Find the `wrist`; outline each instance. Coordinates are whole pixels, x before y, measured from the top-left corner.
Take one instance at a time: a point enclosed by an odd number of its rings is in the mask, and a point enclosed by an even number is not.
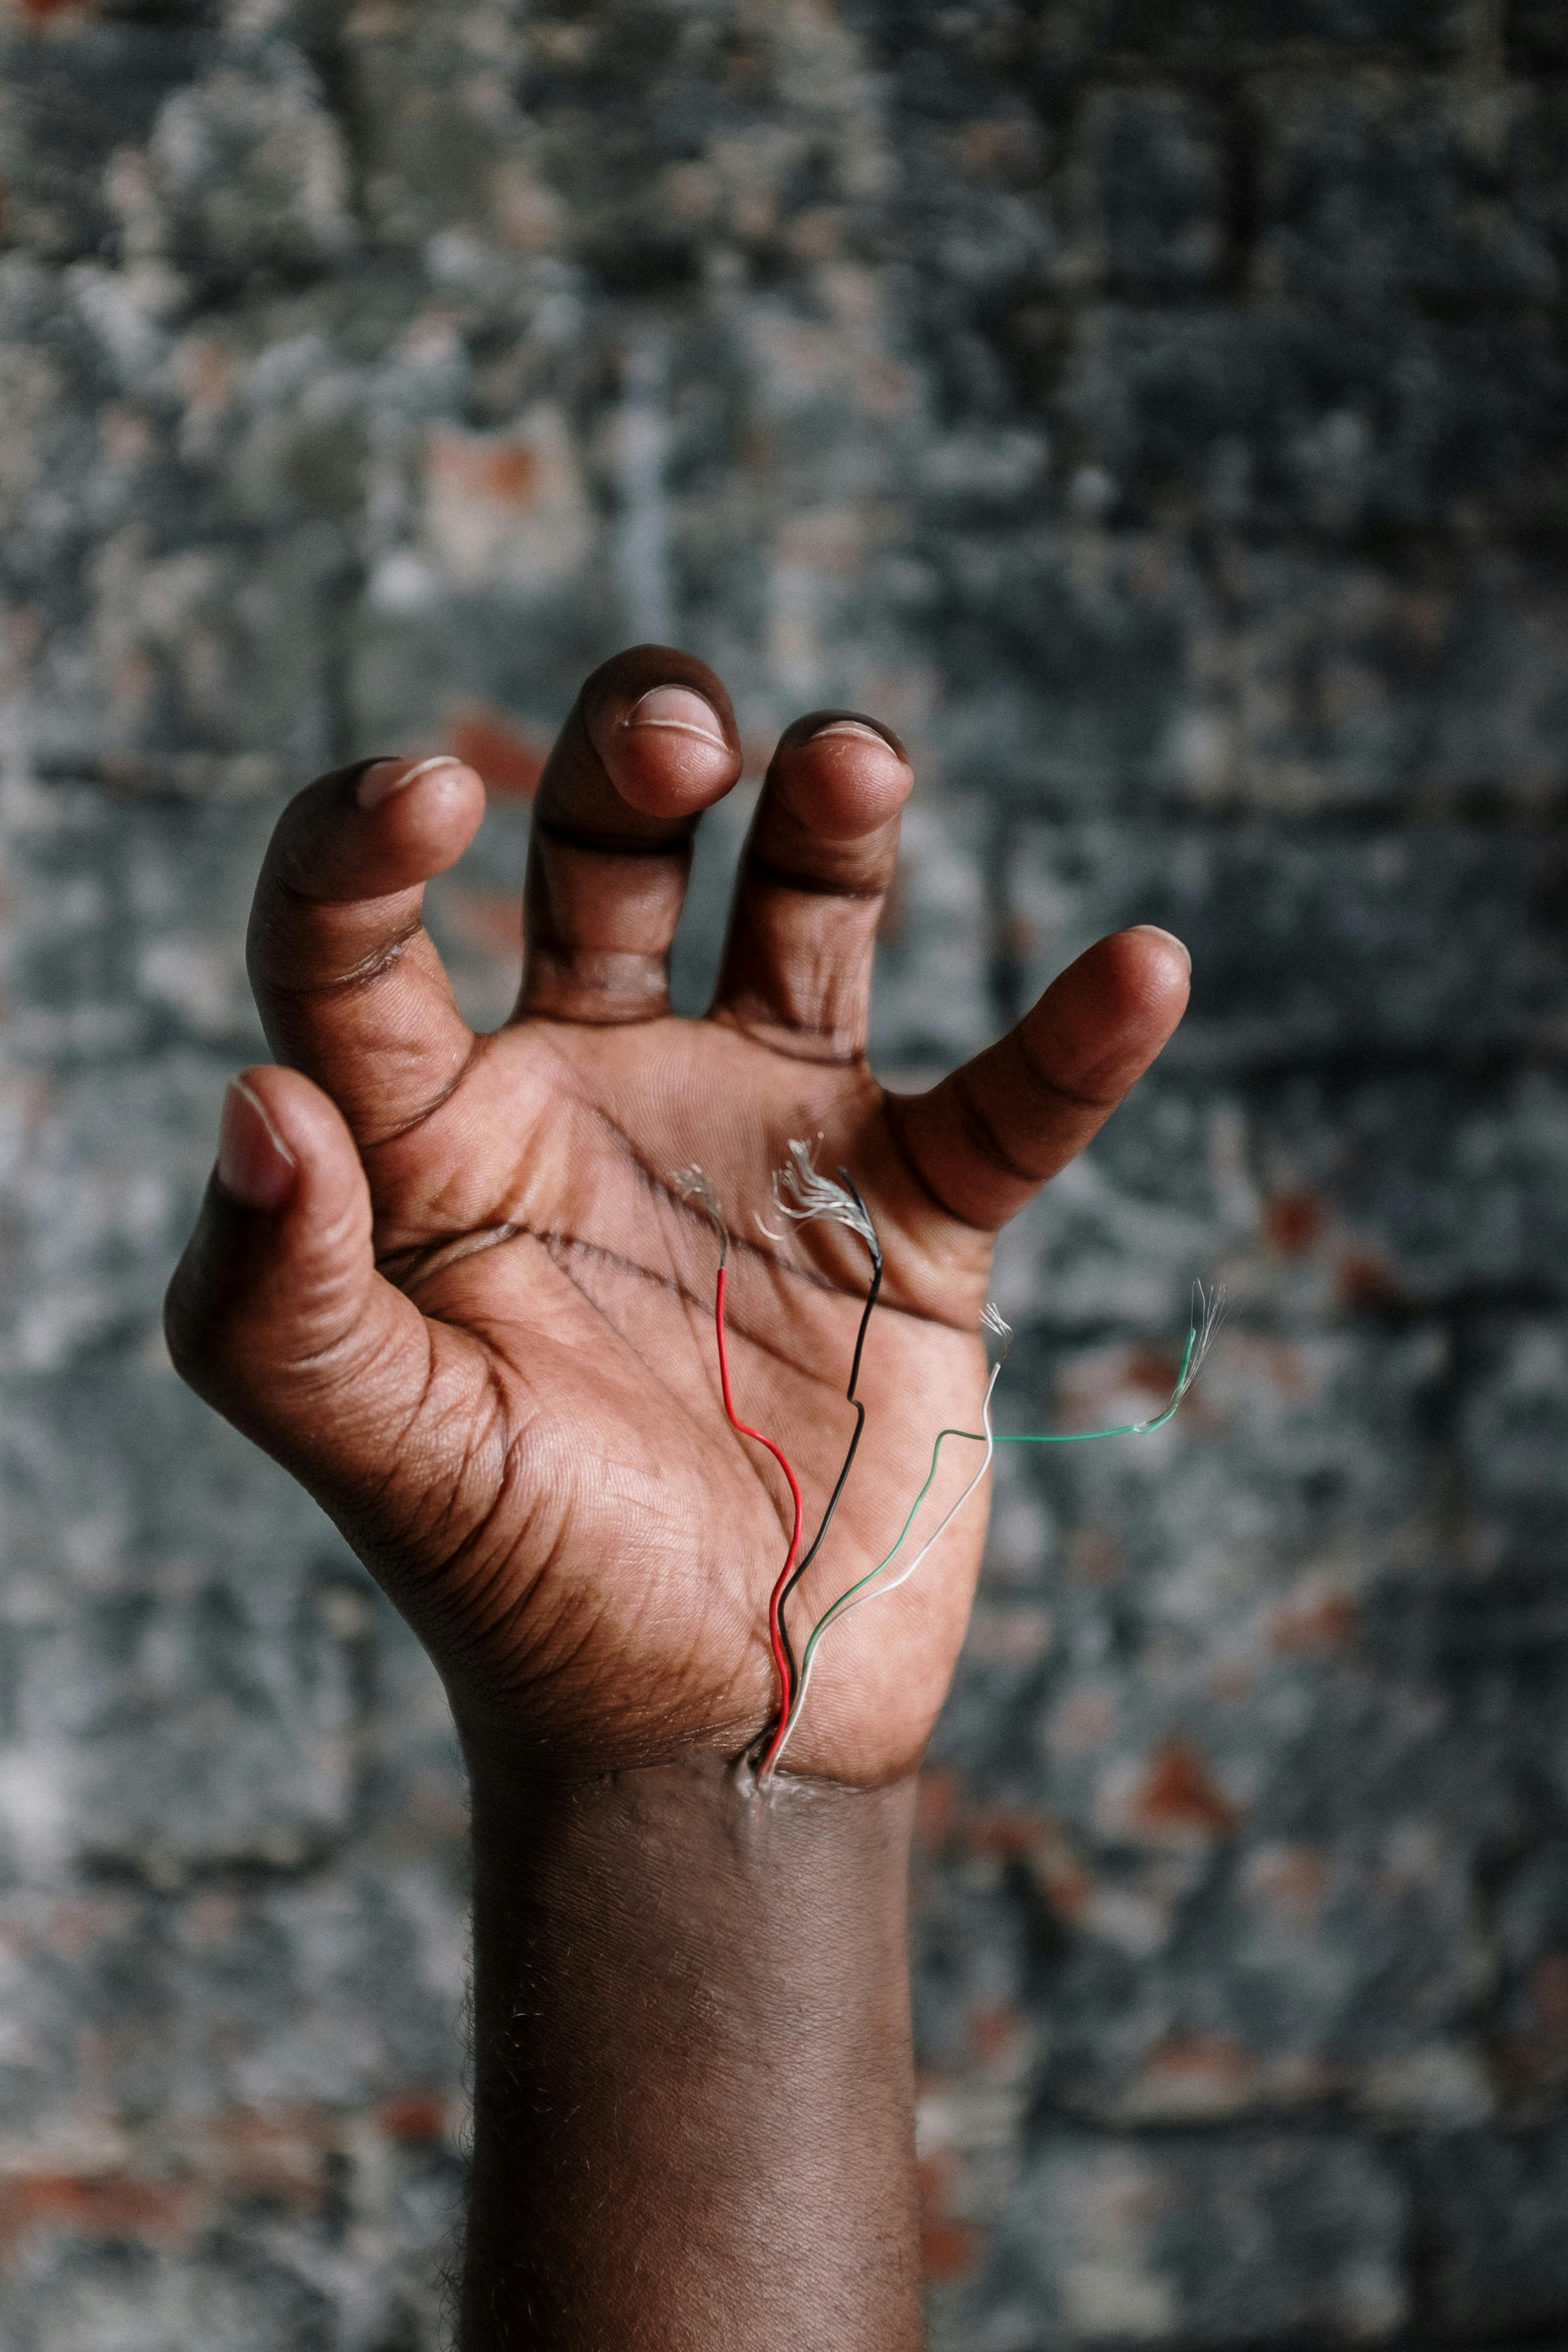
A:
[[[585,1780],[520,1774],[475,1761],[476,2135],[463,2344],[471,2352],[505,2340],[486,2314],[499,2307],[542,2316],[540,2344],[793,2342],[804,2352],[895,2352],[918,2344],[906,1916],[912,1781],[868,1791],[787,1780],[758,1798],[720,1758],[697,1753],[682,1762]],[[804,2276],[830,2282],[826,2300],[796,2295]]]

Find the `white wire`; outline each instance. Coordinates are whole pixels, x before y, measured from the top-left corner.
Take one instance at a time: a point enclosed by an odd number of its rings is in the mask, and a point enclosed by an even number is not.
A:
[[[995,1306],[988,1302],[981,1318],[983,1326],[1003,1340],[1001,1354],[992,1370],[982,1409],[986,1449],[978,1471],[916,1555],[895,1577],[856,1595],[822,1630],[821,1639],[815,1643],[771,1769],[775,1771],[804,1711],[818,1654],[828,1634],[860,1606],[896,1591],[911,1578],[987,1474],[994,1457],[995,1442],[991,1417],[992,1395],[1013,1335]],[[1224,1313],[1225,1295],[1222,1287],[1205,1295],[1201,1284],[1194,1283],[1194,1341],[1182,1376],[1165,1410],[1149,1422],[1131,1425],[1126,1433],[1148,1433],[1171,1418],[1194,1381],[1212,1344]]]
[[[984,1455],[973,1479],[950,1508],[931,1537],[900,1573],[885,1583],[877,1584],[851,1601],[835,1622],[836,1626],[863,1604],[891,1594],[910,1580],[985,1476],[994,1454],[994,1439],[991,1418],[992,1396],[1001,1367],[1000,1361],[992,1370],[983,1405],[983,1420],[985,1440]]]
[[[822,1642],[861,1605],[893,1592],[910,1580],[984,1479],[994,1457],[994,1441],[991,1419],[992,1396],[1001,1367],[1000,1360],[993,1367],[982,1407],[986,1448],[979,1469],[918,1552],[899,1575],[887,1583],[875,1586],[853,1598],[823,1631],[822,1638],[814,1648],[778,1748],[773,1758],[770,1771],[776,1771],[795,1727],[802,1715]]]

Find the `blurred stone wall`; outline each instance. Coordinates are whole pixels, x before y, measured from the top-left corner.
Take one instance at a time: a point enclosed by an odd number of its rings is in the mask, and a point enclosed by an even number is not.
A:
[[[1013,1426],[1139,1412],[1167,1383],[1195,1275],[1229,1286],[1231,1327],[1191,1406],[1151,1443],[1000,1465],[986,1581],[925,1785],[918,1883],[919,2019],[933,2342],[945,2350],[1568,2343],[1568,984],[1565,972],[1567,13],[1558,0],[571,0],[531,15],[514,0],[0,0],[0,756],[5,950],[5,1610],[0,1673],[0,2334],[18,2352],[420,2352],[440,2340],[440,2263],[460,2180],[465,1947],[462,1794],[438,1691],[416,1651],[312,1507],[178,1388],[157,1338],[157,1301],[209,1162],[224,1074],[262,1050],[239,961],[250,882],[281,796],[333,760],[452,744],[493,783],[494,814],[434,914],[476,1018],[508,1005],[528,790],[582,673],[623,641],[674,637],[721,667],[760,766],[782,720],[824,701],[868,706],[906,733],[922,776],[884,946],[875,1055],[890,1078],[929,1075],[991,1036],[1093,934],[1149,917],[1194,946],[1194,1010],[1160,1072],[1004,1245],[999,1295],[1022,1331],[1005,1391]],[[734,814],[700,856],[679,981],[693,1004],[714,951]]]

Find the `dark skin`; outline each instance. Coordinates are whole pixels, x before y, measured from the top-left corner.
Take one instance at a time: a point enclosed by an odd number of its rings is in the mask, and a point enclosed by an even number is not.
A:
[[[784,1444],[819,1509],[854,1423],[843,1392],[867,1273],[861,1245],[824,1225],[773,1241],[770,1178],[795,1136],[852,1173],[876,1217],[888,1267],[861,1375],[868,1435],[831,1538],[792,1608],[797,1650],[818,1612],[891,1544],[943,1422],[977,1426],[986,1364],[978,1328],[995,1231],[1088,1142],[1174,1030],[1187,999],[1185,950],[1143,926],[1102,941],[1060,976],[1016,1030],[925,1095],[890,1098],[863,1057],[873,936],[912,775],[891,733],[850,713],[814,713],[780,740],[748,840],[716,1002],[701,1022],[670,1015],[665,976],[697,819],[741,773],[735,721],[722,684],[689,655],[641,646],[606,665],[585,685],[541,783],[526,889],[524,978],[516,1017],[492,1037],[468,1032],[419,917],[423,884],[461,856],[483,812],[479,779],[455,761],[342,771],[301,793],[281,819],[257,891],[250,974],[278,1066],[249,1070],[226,1098],[218,1167],[167,1303],[174,1360],[198,1391],[310,1487],[426,1643],[449,1693],[473,1787],[476,1879],[476,2137],[461,2316],[463,2352],[509,2346],[902,2352],[919,2344],[904,1895],[912,1777],[949,1684],[977,1574],[985,1513],[979,1495],[915,1580],[824,1645],[808,1710],[772,1793],[753,1795],[742,1769],[777,1706],[764,1616],[790,1524],[783,1478],[722,1417],[710,1324],[717,1236],[670,1176],[697,1160],[718,1186],[731,1232],[731,1362],[739,1413]]]

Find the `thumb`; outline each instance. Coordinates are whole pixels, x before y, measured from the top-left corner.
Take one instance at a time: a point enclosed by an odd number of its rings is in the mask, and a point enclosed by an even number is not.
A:
[[[347,1126],[331,1100],[302,1074],[262,1066],[230,1082],[223,1106],[217,1161],[195,1227],[166,1295],[163,1326],[174,1368],[199,1395],[293,1473],[336,1515],[356,1516],[386,1485],[426,1389],[430,1355],[427,1328],[416,1307],[374,1270],[369,1186]]]

